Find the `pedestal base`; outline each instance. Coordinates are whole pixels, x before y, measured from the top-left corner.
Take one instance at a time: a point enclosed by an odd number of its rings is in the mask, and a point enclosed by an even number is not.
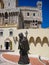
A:
[[[31,65],[31,63],[27,64],[18,64],[17,62],[17,65]]]

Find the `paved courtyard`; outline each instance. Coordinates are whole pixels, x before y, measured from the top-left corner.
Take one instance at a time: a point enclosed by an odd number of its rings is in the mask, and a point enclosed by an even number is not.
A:
[[[11,51],[10,54],[4,53],[4,52],[0,52],[0,65],[19,65],[17,63],[19,59],[19,56],[18,55],[13,55],[13,54],[11,54]],[[48,62],[49,60],[42,60],[42,62],[38,58],[34,58],[34,57],[33,58],[32,57],[29,57],[30,58],[30,62],[31,64],[28,65],[49,65],[49,62]],[[1,56],[1,54],[3,55]],[[7,59],[6,61],[5,59]],[[4,56],[2,57],[2,56]],[[2,53],[3,53],[3,54]],[[4,57],[4,58],[3,58]]]
[[[8,60],[16,63],[17,61],[18,63],[19,57],[18,55],[14,55],[8,54],[4,53],[6,54],[1,55]],[[38,58],[34,58],[30,57],[29,56],[31,65],[44,65],[44,64],[40,62]],[[16,65],[18,65],[17,63]],[[30,64],[29,63],[29,65],[30,65]]]
[[[0,65],[16,65],[16,64],[5,61],[1,56],[2,52],[0,52]]]

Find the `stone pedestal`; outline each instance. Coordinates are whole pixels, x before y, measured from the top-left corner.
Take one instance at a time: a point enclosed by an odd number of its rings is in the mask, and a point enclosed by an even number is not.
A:
[[[17,62],[17,65],[31,65],[31,63],[27,64],[18,64]]]

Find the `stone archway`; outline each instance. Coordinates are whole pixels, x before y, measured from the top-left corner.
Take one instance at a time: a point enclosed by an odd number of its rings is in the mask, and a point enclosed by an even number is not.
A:
[[[41,39],[42,38],[38,37],[36,39],[36,46],[38,42],[39,43],[40,43],[41,46]]]
[[[42,43],[42,47],[45,43],[49,46],[48,42],[48,38],[46,37],[44,37]]]
[[[29,42],[29,43],[33,43],[35,45],[34,37],[30,37]]]
[[[5,49],[7,50],[12,50],[12,42],[8,37],[5,41]],[[9,48],[10,48],[11,49],[9,49]]]

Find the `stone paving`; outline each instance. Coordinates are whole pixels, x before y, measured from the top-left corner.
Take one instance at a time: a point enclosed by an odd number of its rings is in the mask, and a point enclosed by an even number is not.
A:
[[[1,65],[16,65],[18,64],[14,64],[6,62],[7,63],[4,63],[0,64]]]
[[[1,54],[5,52],[0,52],[0,65],[20,65],[20,64],[16,63],[18,59],[16,55],[10,55],[10,54],[3,54],[3,57],[5,57],[10,60],[9,58],[11,58],[11,60],[12,62],[7,61],[4,58],[1,57]],[[49,65],[49,63],[46,61],[44,63],[40,61],[39,61],[39,59],[36,58],[30,58],[30,62],[31,64],[27,64],[27,65]],[[13,62],[13,60],[16,60],[16,62],[15,61]],[[17,60],[16,60],[17,59]],[[46,62],[46,63],[45,63]],[[24,65],[24,64],[23,64]]]
[[[1,56],[1,51],[0,53],[0,65],[18,65],[15,63],[16,64],[8,62],[4,60]]]

